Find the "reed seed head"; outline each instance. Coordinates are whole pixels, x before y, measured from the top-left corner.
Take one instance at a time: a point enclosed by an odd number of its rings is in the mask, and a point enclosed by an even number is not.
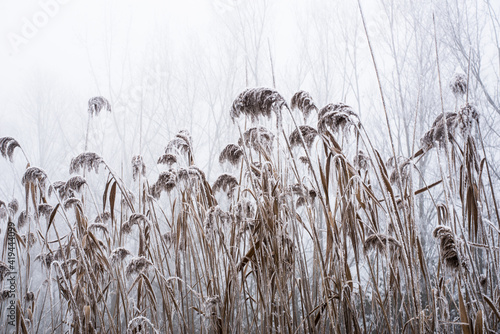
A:
[[[84,152],[79,155],[71,160],[69,172],[73,174],[80,171],[80,169],[86,169],[90,172],[93,168],[96,174],[98,174],[99,166],[105,162],[100,156],[95,153],[91,152]]]
[[[309,93],[305,91],[297,91],[293,96],[291,100],[291,108],[294,109],[296,108],[300,110],[304,116],[304,119],[307,119],[310,114],[314,111],[318,111],[318,109]]]
[[[298,146],[302,146],[302,141],[299,133],[301,133],[304,140],[305,146],[310,149],[318,135],[318,134],[317,130],[309,126],[305,125],[301,125],[300,127],[299,125],[300,132],[299,132],[297,128],[293,130],[289,138],[290,145],[292,148]]]
[[[19,143],[13,138],[11,137],[3,137],[1,138],[0,139],[0,154],[5,158],[10,160],[10,162],[13,162],[13,155],[15,148],[20,147]]]
[[[105,98],[101,96],[97,96],[90,99],[89,98],[88,105],[88,112],[93,116],[98,116],[98,115],[102,110],[106,110],[111,113],[111,106],[108,100]]]
[[[228,162],[232,165],[235,166],[239,164],[244,154],[243,151],[240,146],[239,146],[235,144],[228,144],[219,155],[219,163],[222,164],[227,161]]]

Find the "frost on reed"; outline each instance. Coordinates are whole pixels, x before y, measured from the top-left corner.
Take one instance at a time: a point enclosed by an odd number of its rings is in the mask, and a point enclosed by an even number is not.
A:
[[[27,168],[23,176],[22,180],[22,184],[26,186],[27,185],[32,184],[36,186],[37,185],[39,186],[42,193],[43,194],[45,194],[47,187],[48,181],[47,174],[41,169],[37,167],[30,167],[28,168]]]
[[[350,108],[343,104],[330,104],[318,112],[320,131],[306,125],[273,133],[264,127],[254,125],[241,134],[237,144],[228,144],[217,158],[238,168],[234,175],[223,174],[213,180],[193,163],[193,141],[187,132],[178,132],[157,162],[164,165],[156,181],[145,178],[142,159],[134,159],[135,176],[144,175],[144,183],[132,193],[125,186],[133,182],[133,175],[122,180],[106,166],[107,181],[90,185],[79,175],[51,184],[48,198],[38,196],[36,189],[50,186],[46,174],[35,168],[25,170],[26,210],[35,218],[19,232],[18,261],[23,284],[18,284],[19,296],[35,293],[31,299],[18,298],[20,319],[28,327],[37,322],[50,332],[115,333],[157,331],[163,333],[236,333],[271,332],[275,333],[454,332],[467,324],[497,333],[500,323],[495,311],[498,307],[498,232],[495,219],[494,186],[488,183],[488,160],[474,147],[481,147],[473,130],[479,127],[478,110],[469,104],[436,121],[429,135],[431,145],[448,138],[443,127],[448,120],[453,137],[448,155],[441,155],[450,168],[442,168],[424,151],[425,160],[396,156],[384,163],[381,156],[387,153],[388,147],[376,148],[366,131],[356,131],[356,142],[345,146],[334,145],[334,134],[358,127],[359,121]],[[72,160],[72,171],[97,169],[104,161],[94,153],[84,153]],[[19,203],[7,204],[0,200],[0,217],[20,221]],[[241,115],[259,117],[270,113],[243,109],[246,94],[234,102]],[[256,90],[248,94],[268,102],[263,106],[273,111],[272,95]],[[297,108],[314,109],[306,93],[296,97]],[[440,265],[456,269],[462,290],[457,290],[458,280],[447,278]],[[141,206],[119,205],[135,196],[141,200]],[[394,184],[404,183],[404,189],[395,192]],[[461,303],[456,291],[467,291]],[[439,246],[439,256],[432,237],[433,230]],[[434,205],[444,197],[447,204]],[[77,211],[64,210],[76,205]],[[477,228],[477,237],[470,234]]]
[[[450,142],[454,139],[457,127],[464,138],[467,137],[470,133],[473,121],[478,121],[479,117],[479,114],[476,108],[470,104],[466,104],[465,106],[461,107],[458,113],[452,112],[448,112],[437,116],[431,127],[424,135],[420,142],[422,147],[425,151],[430,149],[437,143],[440,147],[444,147],[446,140]]]
[[[176,163],[177,163],[177,157],[173,154],[168,154],[168,153],[163,155],[158,159],[157,164],[162,164],[166,165],[170,167]]]
[[[261,152],[269,155],[273,150],[275,137],[273,133],[266,128],[262,126],[254,127],[249,129],[243,133],[243,137],[238,140],[238,144],[241,146],[245,145],[246,146],[252,148],[257,152]]]
[[[282,107],[286,106],[286,101],[278,92],[272,89],[260,87],[261,88],[250,88],[239,94],[233,103],[230,111],[230,115],[233,120],[243,115],[250,117],[253,123],[261,116],[270,118],[273,112],[276,116],[277,126],[280,129],[282,120],[282,115],[281,111]]]
[[[141,155],[137,155],[132,158],[132,159],[133,179],[135,182],[139,176],[141,174],[144,178],[146,175],[146,166]]]
[[[127,277],[131,277],[133,275],[138,275],[146,272],[152,264],[152,262],[143,256],[139,256],[141,257],[135,257],[131,259],[126,268],[126,275]]]
[[[3,157],[10,160],[10,162],[13,162],[13,155],[15,148],[20,147],[19,143],[13,138],[11,137],[2,137],[4,138],[0,138],[0,152]]]
[[[19,214],[17,226],[19,230],[20,229],[29,224],[32,220],[32,216],[24,211],[23,211]]]
[[[467,90],[467,78],[465,74],[459,73],[455,73],[450,83],[450,87],[452,91],[455,96],[462,96],[466,94]]]
[[[18,212],[19,208],[19,202],[14,197],[8,204],[8,209],[11,215],[12,216],[13,216]]]
[[[131,255],[131,252],[126,249],[127,248],[122,247],[118,247],[112,251],[110,258],[111,263],[115,265],[124,261],[127,256]]]
[[[45,203],[43,203],[38,205],[38,215],[47,218],[45,219],[49,219],[53,209],[52,205]]]
[[[306,147],[310,149],[318,135],[318,134],[317,130],[309,126],[305,125],[302,125],[297,128],[293,130],[289,137],[290,147],[302,146],[302,143],[301,134],[304,141]],[[298,129],[300,129],[300,134],[298,130]]]
[[[0,261],[0,283],[2,283],[4,279],[10,272],[9,266],[4,262]]]
[[[225,173],[220,175],[214,183],[212,187],[213,192],[221,191],[221,190],[225,192],[229,198],[232,198],[234,190],[238,185],[238,180],[233,176],[229,174]]]
[[[89,98],[88,105],[88,111],[90,115],[95,116],[99,115],[99,114],[102,110],[106,110],[111,113],[111,106],[108,100],[105,98],[101,96],[97,96],[90,99]]]
[[[461,259],[459,250],[456,239],[454,234],[450,228],[444,225],[440,225],[435,228],[433,232],[433,236],[440,241],[440,258],[448,267],[452,269],[457,270],[465,264]]]
[[[234,166],[238,165],[242,158],[244,154],[243,151],[240,146],[233,144],[228,144],[222,151],[219,156],[219,163],[222,164],[227,161],[228,162],[232,165]]]
[[[296,108],[303,113],[304,119],[307,119],[309,116],[313,111],[317,111],[318,109],[309,93],[305,91],[297,91],[293,96],[291,100],[291,108],[294,109]]]
[[[97,175],[99,168],[99,166],[105,162],[100,156],[95,153],[91,152],[85,152],[80,154],[76,157],[71,160],[69,172],[72,174],[79,172],[82,169],[86,169],[90,172],[93,169]]]
[[[333,133],[337,133],[341,130],[345,136],[349,132],[352,127],[357,127],[359,124],[359,120],[357,114],[353,111],[351,107],[342,103],[334,104],[330,103],[321,109],[318,114],[318,124],[317,128],[320,133],[323,133],[329,130]]]

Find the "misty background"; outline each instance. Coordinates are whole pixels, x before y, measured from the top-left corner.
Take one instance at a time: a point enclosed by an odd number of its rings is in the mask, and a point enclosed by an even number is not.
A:
[[[387,128],[375,72],[357,1],[258,0],[118,1],[45,0],[26,1],[0,0],[0,137],[12,136],[20,143],[33,165],[44,169],[52,181],[68,178],[70,159],[84,151],[88,114],[88,99],[102,95],[112,103],[112,113],[103,112],[90,120],[88,150],[98,153],[132,185],[131,158],[141,154],[147,166],[148,179],[154,179],[158,173],[156,162],[170,139],[180,130],[186,129],[192,134],[195,153],[195,163],[206,172],[209,181],[213,182],[221,170],[218,161],[219,152],[226,144],[237,141],[238,135],[228,114],[234,98],[247,87],[275,87],[288,101],[297,90],[307,90],[320,108],[329,103],[343,102],[353,107],[376,142],[374,146],[389,150]],[[499,85],[500,65],[500,0],[398,1],[361,1],[368,34],[371,40],[398,154],[408,157],[419,144],[418,140],[442,111],[439,78],[445,111],[452,111],[466,102],[455,98],[448,85],[456,72],[470,74],[469,101],[477,106],[493,177],[499,179],[498,160],[500,101]],[[26,163],[20,152],[16,152],[13,164],[0,158],[0,198],[7,199],[22,193],[21,177]],[[437,72],[436,43],[441,76]],[[425,160],[420,164],[425,174]]]

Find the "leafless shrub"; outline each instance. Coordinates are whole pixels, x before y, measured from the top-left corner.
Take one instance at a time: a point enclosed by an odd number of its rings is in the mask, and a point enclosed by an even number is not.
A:
[[[80,171],[80,169],[86,169],[90,172],[93,168],[96,174],[97,172],[98,174],[99,166],[105,162],[100,156],[95,153],[91,152],[84,152],[79,155],[71,160],[69,172],[71,174],[76,173]]]
[[[108,100],[105,98],[101,96],[97,96],[90,99],[89,98],[88,105],[88,112],[93,116],[97,116],[102,110],[106,110],[111,113],[111,106]]]
[[[318,132],[313,128],[309,126],[305,125],[300,125],[299,128],[303,138],[306,146],[310,149],[318,135]],[[289,137],[289,140],[291,147],[302,146],[302,142],[298,129],[294,129]]]
[[[310,115],[312,111],[317,111],[318,109],[309,93],[305,91],[297,91],[293,96],[291,100],[291,107],[292,109],[296,108],[300,110],[304,116],[304,119],[307,119],[309,115]]]
[[[238,165],[241,160],[243,156],[243,151],[240,146],[233,144],[228,144],[219,155],[219,163],[222,164],[227,161],[232,165],[234,166]]]
[[[286,101],[277,91],[267,88],[250,88],[240,93],[234,101],[231,108],[230,115],[233,119],[239,118],[241,114],[251,117],[252,122],[254,122],[261,116],[270,118],[272,113],[276,113],[277,123],[277,127],[280,128],[282,119],[281,110],[283,106],[286,106]]]
[[[10,160],[10,162],[13,162],[13,154],[16,147],[20,147],[19,143],[13,138],[11,137],[3,137],[1,138],[0,139],[0,152],[3,157]]]
[[[144,164],[142,156],[138,155],[137,155],[132,158],[133,179],[135,181],[136,181],[140,173],[144,178],[146,175],[146,165]]]

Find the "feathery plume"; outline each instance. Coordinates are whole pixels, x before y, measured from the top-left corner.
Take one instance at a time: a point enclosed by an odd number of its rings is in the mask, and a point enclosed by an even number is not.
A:
[[[109,212],[104,212],[100,214],[94,219],[94,223],[105,223],[111,219],[111,213]]]
[[[438,115],[432,125],[429,131],[426,132],[420,141],[422,148],[426,151],[433,147],[435,142],[438,142],[440,146],[443,146],[447,135],[448,140],[452,140],[455,130],[458,124],[458,118],[457,113],[447,112],[443,119],[443,114]],[[448,132],[449,133],[445,134],[445,119],[446,121],[446,127]]]
[[[3,282],[4,279],[10,272],[9,266],[4,262],[0,261],[0,283]]]
[[[188,155],[190,158],[193,150],[192,143],[192,138],[187,130],[180,130],[172,140],[170,140],[165,150],[165,154],[180,152],[180,153]]]
[[[297,108],[298,109],[303,113],[304,117],[304,119],[307,119],[309,115],[310,115],[313,110],[317,111],[318,109],[309,93],[305,91],[297,91],[293,96],[291,100],[291,108],[293,109]]]
[[[352,126],[359,126],[359,120],[357,114],[353,111],[351,107],[346,105],[342,103],[334,104],[331,103],[327,105],[320,110],[318,114],[318,124],[317,128],[320,133],[323,133],[330,130],[334,133],[341,131],[345,134],[347,134]]]
[[[440,255],[441,259],[449,268],[454,269],[458,269],[465,264],[463,262],[461,259],[457,243],[455,236],[452,231],[448,226],[443,225],[439,225],[434,229],[433,233],[433,237],[440,240]]]
[[[72,177],[65,183],[64,188],[65,186],[64,193],[66,195],[61,197],[65,197],[71,194],[73,197],[75,192],[81,192],[81,188],[86,184],[86,180],[82,177],[78,175]]]
[[[241,137],[238,141],[238,144],[241,146],[245,145],[254,149],[255,151],[260,152],[262,151],[269,154],[273,151],[274,134],[263,126],[257,126],[249,129],[243,133],[243,141]]]
[[[53,192],[55,193],[57,191],[59,194],[60,199],[64,200],[67,197],[74,197],[74,196],[73,192],[69,189],[71,192],[70,194],[66,194],[66,182],[62,181],[56,181],[51,184],[51,185],[48,190],[48,196],[51,197]]]
[[[131,252],[126,249],[122,247],[120,247],[113,250],[110,257],[110,260],[112,264],[116,264],[123,261],[127,256],[131,255]]]
[[[386,246],[388,246],[392,253],[398,250],[402,247],[400,243],[394,238],[390,236],[384,234],[378,233],[374,233],[365,240],[364,245],[365,254],[371,250],[376,249],[380,252],[384,252],[386,250]]]
[[[27,185],[28,183],[37,184],[39,185],[42,193],[45,194],[47,186],[47,174],[41,169],[37,167],[31,167],[27,168],[24,174],[22,179],[22,183],[23,185]]]
[[[107,226],[103,223],[92,223],[88,226],[88,230],[98,230],[104,233],[108,233],[108,229]]]
[[[80,169],[85,169],[86,167],[89,172],[93,169],[97,175],[100,164],[104,164],[104,160],[100,156],[95,153],[91,152],[84,152],[79,155],[71,160],[69,172],[73,174],[80,171]]]
[[[355,166],[359,169],[364,170],[368,169],[369,165],[369,163],[371,160],[369,156],[361,150],[359,150],[357,154],[355,156],[353,161]]]
[[[106,110],[111,113],[111,106],[108,100],[105,98],[101,96],[97,96],[90,99],[89,98],[88,105],[88,111],[92,116],[96,115],[97,116],[102,110]]]
[[[311,148],[318,134],[317,130],[309,126],[305,125],[300,125],[299,128],[303,138],[306,145],[309,149]],[[289,137],[289,141],[292,148],[297,146],[301,146],[302,144],[301,138],[298,130],[297,128],[293,130],[293,131]]]
[[[40,261],[42,265],[46,267],[46,268],[50,268],[51,265],[54,260],[54,255],[51,253],[41,253],[35,257],[35,261]]]
[[[39,204],[37,209],[39,216],[42,216],[46,218],[47,219],[49,219],[52,212],[53,208],[50,204],[44,203],[40,204]]]
[[[167,153],[163,155],[158,159],[157,164],[164,164],[170,167],[176,163],[177,163],[177,157],[173,154],[171,154]]]
[[[3,157],[10,160],[10,162],[13,162],[13,154],[16,147],[20,147],[19,143],[13,138],[11,137],[3,137],[1,138],[0,139],[0,152]]]
[[[19,230],[20,229],[23,228],[25,225],[30,223],[32,219],[31,215],[27,214],[25,210],[19,214],[17,226]]]
[[[467,90],[467,76],[461,73],[455,73],[450,83],[450,87],[452,91],[455,96],[462,96],[466,94]]]
[[[149,269],[149,266],[153,265],[152,264],[149,260],[142,256],[138,257],[136,257],[132,258],[126,268],[126,276],[129,277],[136,274],[140,274],[143,273]]]
[[[176,185],[177,180],[177,176],[175,172],[171,171],[165,171],[160,173],[156,182],[151,186],[149,191],[150,195],[157,199],[160,197],[161,193],[165,191],[170,193]]]
[[[29,247],[32,247],[35,243],[37,240],[37,239],[34,233],[30,232],[29,233],[23,234],[21,237],[22,241]]]
[[[13,198],[9,203],[8,205],[8,209],[12,217],[13,216],[17,213],[17,212],[19,208],[19,204],[17,200],[18,199]]]
[[[241,114],[251,117],[252,122],[254,122],[261,116],[270,118],[273,111],[276,115],[277,123],[277,127],[281,129],[281,123],[282,119],[281,110],[283,106],[286,106],[286,102],[282,96],[275,90],[267,88],[249,88],[239,94],[233,103],[230,111],[230,115],[233,120],[240,117]]]
[[[68,198],[64,203],[64,208],[67,209],[68,209],[75,206],[80,206],[80,208],[84,206],[82,205],[81,201],[78,198],[72,197],[70,198]]]
[[[137,155],[132,158],[133,178],[133,180],[136,181],[139,175],[140,174],[145,177],[146,175],[146,165],[144,164],[142,156],[138,155]]]
[[[237,204],[235,208],[234,209],[234,217],[235,215],[236,222],[241,223],[254,218],[255,214],[255,205],[249,200],[245,198],[242,198]]]
[[[227,161],[232,165],[234,166],[238,165],[242,158],[244,153],[240,146],[233,144],[228,144],[219,155],[219,163],[222,164]]]
[[[222,190],[227,194],[229,198],[232,198],[232,195],[235,189],[238,185],[238,183],[237,179],[233,176],[229,174],[224,173],[219,176],[213,185],[212,189],[215,192]]]

